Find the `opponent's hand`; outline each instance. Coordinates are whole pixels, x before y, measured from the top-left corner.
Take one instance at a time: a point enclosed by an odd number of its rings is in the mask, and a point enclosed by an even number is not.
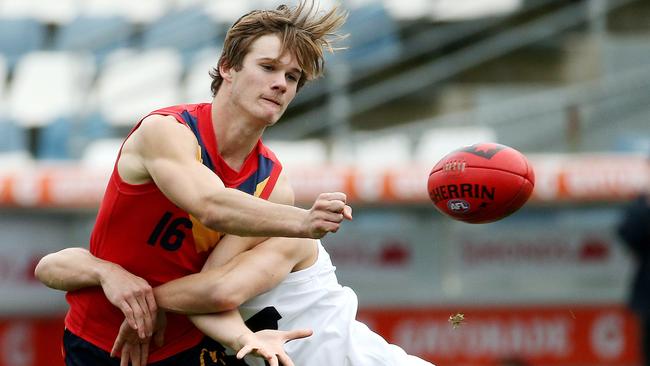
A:
[[[346,204],[347,198],[345,194],[340,192],[322,193],[317,198],[309,212],[306,223],[308,237],[316,239],[320,238],[331,232],[337,232],[343,219],[352,220],[352,208]]]
[[[130,361],[132,366],[145,366],[147,362],[151,337],[140,338],[137,331],[130,327],[126,319],[122,323],[119,330],[118,335],[111,351],[111,357],[120,357],[120,366],[128,366]]]
[[[293,362],[284,350],[284,344],[291,340],[309,337],[313,332],[308,329],[303,329],[299,330],[284,331],[272,330],[264,330],[253,333],[245,334],[237,338],[237,345],[239,349],[236,356],[238,359],[242,359],[248,354],[263,358],[268,362],[270,366],[294,366]]]
[[[110,302],[122,311],[129,326],[137,331],[138,336],[142,339],[150,337],[153,333],[154,323],[156,316],[157,308],[152,288],[145,280],[128,272],[119,265],[112,264],[103,271],[101,278],[101,285],[105,295]]]
[[[130,327],[125,318],[121,325],[118,334],[111,351],[111,357],[121,357],[120,366],[128,366],[130,360],[132,366],[146,366],[148,357],[150,344],[152,339],[157,347],[162,347],[163,343],[163,337],[167,323],[165,312],[161,311],[157,315],[154,326],[153,337],[140,338],[136,330]]]

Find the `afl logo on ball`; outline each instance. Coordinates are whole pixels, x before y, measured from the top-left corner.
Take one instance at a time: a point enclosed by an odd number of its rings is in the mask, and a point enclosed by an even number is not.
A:
[[[447,205],[450,211],[456,213],[464,213],[469,211],[470,209],[470,205],[467,201],[458,199],[448,200]]]

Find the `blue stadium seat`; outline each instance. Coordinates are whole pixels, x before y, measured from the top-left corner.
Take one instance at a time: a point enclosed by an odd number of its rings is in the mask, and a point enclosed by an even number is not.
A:
[[[36,149],[36,158],[43,160],[65,160],[73,158],[70,153],[71,148],[70,143],[73,132],[72,122],[68,118],[60,117],[40,129],[39,133],[37,134]]]
[[[5,97],[7,93],[8,85],[8,81],[7,77],[9,73],[8,63],[5,57],[0,53],[0,112],[2,109]]]
[[[186,66],[192,59],[193,54],[198,51],[207,47],[211,47],[216,48],[222,44],[225,31],[210,17],[201,8],[190,8],[167,14],[146,27],[143,32],[143,48],[147,49],[156,48],[173,48],[179,51],[183,58],[183,62]]]
[[[212,98],[210,87],[211,80],[209,73],[215,66],[221,51],[214,48],[207,48],[200,51],[196,52],[191,62],[187,65],[184,79],[182,83],[183,99],[191,103],[200,102],[209,102]]]
[[[28,150],[26,130],[19,126],[13,120],[0,120],[0,153],[3,153]]]
[[[60,50],[69,51],[92,52],[96,60],[99,64],[103,63],[106,56],[113,50],[130,46],[133,29],[133,25],[124,18],[119,16],[105,17],[93,17],[83,16],[75,19],[59,30],[54,39],[54,48]]]
[[[0,22],[0,53],[4,56],[11,70],[18,60],[25,54],[40,48],[44,46],[45,38],[45,27],[35,19],[2,19]]]
[[[397,59],[400,54],[400,43],[397,25],[381,2],[373,2],[351,10],[342,32],[350,35],[340,43],[348,48],[334,55],[334,60],[341,58],[350,64],[352,71],[372,69],[378,68]]]
[[[115,137],[116,133],[112,127],[99,111],[97,111],[86,117],[81,119],[80,133],[85,140],[91,141],[101,139],[105,139]]]

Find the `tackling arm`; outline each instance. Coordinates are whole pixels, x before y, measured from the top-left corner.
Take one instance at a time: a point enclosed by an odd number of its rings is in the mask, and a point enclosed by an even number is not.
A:
[[[35,269],[35,277],[50,288],[66,291],[71,291],[87,287],[100,286],[108,300],[123,312],[130,327],[138,331],[138,335],[142,338],[153,332],[153,322],[156,316],[157,309],[152,288],[145,280],[132,274],[117,264],[97,258],[84,248],[69,248],[47,255],[40,260]]]
[[[159,307],[168,311],[192,314],[211,313],[234,309],[247,300],[274,287],[285,278],[288,273],[299,263],[314,253],[315,242],[310,239],[280,238],[269,238],[252,249],[238,255],[227,263],[216,267],[206,266],[202,272],[186,276],[162,285],[154,289],[156,300]],[[215,251],[222,246],[227,248],[229,240],[239,240],[235,237],[224,237]]]
[[[249,238],[225,235],[210,255],[201,272],[172,281],[158,287],[154,290],[157,302],[160,307],[169,311],[194,314],[211,313],[235,309],[242,303],[252,297],[273,287],[283,279],[294,267],[314,253],[315,243],[311,239],[279,238]],[[290,183],[282,173],[269,200],[285,204],[294,204],[294,195]]]
[[[99,286],[110,278],[110,275],[123,268],[117,264],[100,259],[92,255],[85,248],[67,248],[58,252],[52,253],[47,255],[40,260],[35,269],[35,277],[48,287],[55,289],[66,291],[71,291],[86,287]]]

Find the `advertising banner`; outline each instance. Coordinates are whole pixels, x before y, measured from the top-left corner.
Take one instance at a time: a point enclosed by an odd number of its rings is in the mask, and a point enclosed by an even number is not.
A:
[[[594,306],[577,305],[547,306],[532,305],[511,307],[407,308],[367,308],[360,311],[359,318],[390,341],[401,346],[409,353],[417,355],[434,363],[438,366],[489,365],[499,366],[514,362],[525,365],[564,366],[631,366],[639,364],[638,345],[639,337],[635,318],[621,306],[614,305]],[[462,314],[464,320],[455,326],[448,320],[456,314]]]
[[[55,318],[36,318],[0,319],[0,366],[35,366],[39,365],[58,366],[64,366],[61,350],[61,342],[63,331],[63,317],[57,317]]]
[[[392,343],[400,345],[408,352],[428,360],[438,366],[498,366],[510,364],[554,366],[637,366],[639,362],[639,336],[636,320],[622,305],[566,305],[495,306],[393,307],[360,308],[358,318]],[[0,319],[0,366],[62,366],[61,343],[63,320],[61,316],[47,318],[24,318]],[[465,318],[454,325],[449,318],[461,314]]]

